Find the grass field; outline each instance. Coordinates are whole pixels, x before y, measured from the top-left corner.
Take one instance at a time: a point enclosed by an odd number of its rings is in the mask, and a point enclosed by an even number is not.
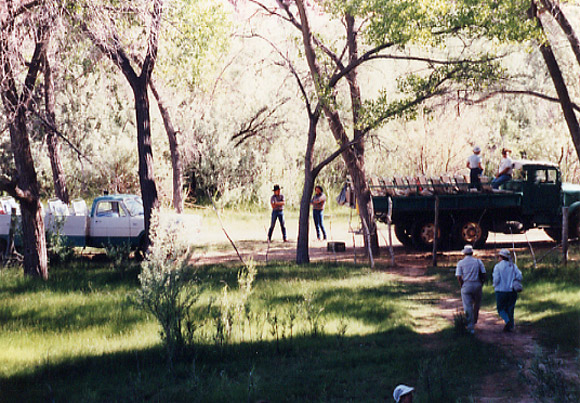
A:
[[[138,287],[139,266],[133,265],[122,271],[108,263],[78,259],[66,267],[52,267],[49,282],[25,278],[17,268],[5,268],[0,271],[0,401],[260,401],[389,401],[393,389],[399,382],[417,386],[416,401],[468,401],[477,395],[483,378],[512,368],[518,363],[500,352],[497,347],[456,332],[452,323],[437,316],[438,302],[449,295],[456,282],[449,267],[430,269],[428,275],[438,281],[408,281],[391,271],[351,265],[317,264],[302,266],[284,263],[257,266],[258,272],[251,295],[226,336],[218,339],[217,324],[220,304],[224,304],[224,285],[228,286],[227,300],[233,307],[239,295],[237,277],[239,267],[220,265],[200,267],[196,274],[204,287],[198,305],[199,328],[196,333],[195,344],[172,367],[168,365],[156,321],[129,301]],[[543,345],[549,349],[560,348],[572,354],[580,347],[580,279],[577,263],[562,269],[555,261],[540,264],[532,273],[529,262],[521,260],[527,287],[518,302],[516,318],[537,332]],[[485,287],[484,309],[492,310],[494,302],[491,287]],[[490,270],[494,262],[485,262]]]

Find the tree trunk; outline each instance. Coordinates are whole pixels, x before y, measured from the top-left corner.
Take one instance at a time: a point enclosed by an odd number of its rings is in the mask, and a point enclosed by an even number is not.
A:
[[[60,156],[60,143],[57,134],[49,127],[47,138],[47,144],[49,157],[52,171],[55,193],[58,198],[65,203],[69,204],[70,200],[66,184],[66,179]],[[44,88],[46,115],[46,119],[52,128],[56,128],[55,107],[54,85],[51,68],[46,49],[44,50],[42,62],[44,73]]]
[[[24,263],[24,274],[48,279],[48,265],[45,232],[39,197],[39,186],[32,156],[27,128],[27,116],[30,106],[30,101],[40,67],[43,49],[47,46],[46,34],[49,27],[43,26],[38,28],[38,37],[32,58],[28,64],[28,71],[22,87],[22,93],[19,97],[12,64],[16,58],[10,52],[7,41],[9,33],[5,30],[0,37],[0,59],[2,64],[0,74],[0,93],[5,109],[5,115],[8,122],[12,148],[17,176],[12,184],[10,189],[4,188],[19,201],[21,207],[22,221],[22,236]]]
[[[170,150],[173,176],[173,202],[174,208],[178,214],[183,213],[183,206],[184,202],[183,197],[183,170],[181,153],[175,130],[168,109],[161,98],[152,80],[149,85],[156,100],[164,125],[168,138]]]
[[[360,218],[366,223],[366,227],[369,231],[370,247],[373,254],[378,255],[379,249],[376,223],[374,219],[374,211],[371,198],[370,191],[366,177],[365,161],[364,156],[365,150],[364,133],[359,127],[360,120],[359,120],[362,103],[361,91],[358,82],[356,69],[352,69],[347,75],[347,80],[350,90],[354,137],[357,141],[352,148],[356,162],[353,166],[354,174],[351,172],[356,197],[358,201]],[[358,58],[358,50],[357,33],[355,29],[355,19],[351,14],[345,15],[347,34],[347,42],[349,57],[349,64],[354,63]],[[359,180],[354,180],[355,175]],[[365,245],[367,243],[365,235]]]
[[[305,166],[304,170],[305,174],[302,196],[300,204],[299,224],[299,228],[296,253],[296,264],[306,264],[310,262],[309,255],[309,224],[310,202],[314,188],[314,184],[318,171],[314,172],[313,167],[314,155],[314,146],[316,141],[317,131],[317,126],[320,115],[317,110],[316,114],[309,113],[309,126],[307,146],[305,156]]]
[[[154,171],[150,121],[150,114],[148,94],[148,80],[140,76],[132,85],[135,100],[135,104],[137,128],[137,137],[139,160],[139,177],[145,216],[145,249],[150,245],[149,232],[152,212],[159,207],[158,196],[154,175]]]
[[[565,81],[550,44],[545,42],[540,45],[540,51],[543,57],[555,87],[564,115],[567,124],[578,156],[580,159],[580,126],[574,111],[573,107]],[[540,28],[545,32],[544,28],[534,4],[532,4],[532,12]]]

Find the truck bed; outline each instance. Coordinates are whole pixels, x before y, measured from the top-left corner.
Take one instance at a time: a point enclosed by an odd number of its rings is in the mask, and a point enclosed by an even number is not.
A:
[[[440,201],[440,210],[446,210],[491,209],[498,208],[520,207],[522,205],[523,195],[521,192],[513,192],[503,191],[501,192],[480,192],[449,194],[443,194],[438,196]],[[388,209],[388,199],[391,197],[393,204],[393,211],[399,213],[417,211],[428,211],[434,209],[435,201],[435,196],[408,195],[408,196],[372,196],[374,211],[381,212],[386,212]]]

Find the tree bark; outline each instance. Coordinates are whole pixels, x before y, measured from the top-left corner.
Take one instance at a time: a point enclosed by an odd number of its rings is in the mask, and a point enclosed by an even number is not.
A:
[[[362,100],[360,88],[357,77],[357,69],[352,69],[348,73],[346,78],[349,86],[351,99],[351,105],[353,117],[353,122],[354,138],[356,142],[353,146],[353,152],[356,159],[355,164],[355,170],[358,181],[353,181],[355,193],[359,206],[359,212],[362,220],[364,220],[369,231],[371,252],[377,256],[379,252],[377,229],[376,223],[374,219],[374,211],[372,203],[370,191],[366,177],[365,161],[364,157],[365,149],[365,143],[363,138],[365,134],[359,127],[360,119],[360,112],[362,105]],[[345,15],[347,34],[347,43],[349,58],[349,65],[355,63],[358,59],[358,50],[357,33],[355,27],[355,18],[351,15]]]
[[[65,203],[69,204],[70,200],[66,183],[66,178],[60,156],[60,152],[61,146],[57,134],[49,127],[47,137],[47,144],[49,157],[52,171],[55,193],[58,198]],[[42,61],[44,76],[44,94],[45,100],[46,118],[50,126],[56,128],[55,102],[54,85],[51,66],[48,58],[47,49],[45,49],[42,56]]]
[[[39,185],[31,151],[30,142],[27,129],[27,117],[30,107],[30,101],[40,67],[43,49],[47,46],[46,34],[48,28],[44,26],[38,29],[38,37],[33,55],[28,65],[28,70],[21,94],[19,96],[12,65],[14,58],[9,49],[8,40],[9,32],[5,31],[0,36],[0,58],[3,62],[0,78],[1,85],[0,90],[8,123],[17,176],[9,186],[2,185],[2,190],[6,190],[19,201],[21,207],[22,221],[22,236],[24,263],[24,274],[48,280],[48,266],[45,231],[39,196]]]
[[[317,131],[317,126],[320,114],[318,108],[315,115],[309,112],[309,125],[307,146],[305,155],[304,182],[300,206],[299,221],[298,236],[296,254],[296,264],[306,264],[310,262],[309,255],[309,223],[310,203],[317,174],[313,169],[314,153],[314,146],[316,141]]]
[[[156,100],[164,125],[168,138],[170,150],[173,176],[173,204],[174,208],[178,214],[183,213],[184,204],[183,195],[183,166],[179,143],[178,142],[176,132],[173,125],[169,111],[159,94],[153,80],[151,80],[149,86]]]
[[[540,43],[540,50],[554,84],[566,122],[572,138],[578,156],[580,159],[580,125],[576,116],[570,96],[561,70],[552,49],[551,45],[547,42]],[[545,32],[544,28],[534,2],[532,2],[532,15],[536,20],[539,27]]]

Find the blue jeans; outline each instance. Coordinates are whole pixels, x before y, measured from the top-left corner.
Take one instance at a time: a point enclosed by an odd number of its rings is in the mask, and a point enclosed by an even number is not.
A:
[[[498,177],[494,179],[493,179],[491,184],[493,189],[499,189],[500,185],[509,181],[512,179],[512,176],[507,174],[503,174]]]
[[[323,223],[323,211],[325,210],[317,209],[313,209],[313,215],[317,236],[317,237],[320,241],[320,231],[322,231],[323,237],[326,241],[327,237],[326,232]]]
[[[514,327],[514,313],[516,302],[518,297],[517,292],[513,291],[507,292],[502,292],[496,291],[496,297],[497,309],[499,316],[503,319],[509,329]]]
[[[268,233],[268,240],[271,240],[272,235],[276,222],[276,220],[279,220],[283,237],[283,240],[287,240],[286,230],[284,218],[283,210],[272,210],[271,220],[271,224]]]

